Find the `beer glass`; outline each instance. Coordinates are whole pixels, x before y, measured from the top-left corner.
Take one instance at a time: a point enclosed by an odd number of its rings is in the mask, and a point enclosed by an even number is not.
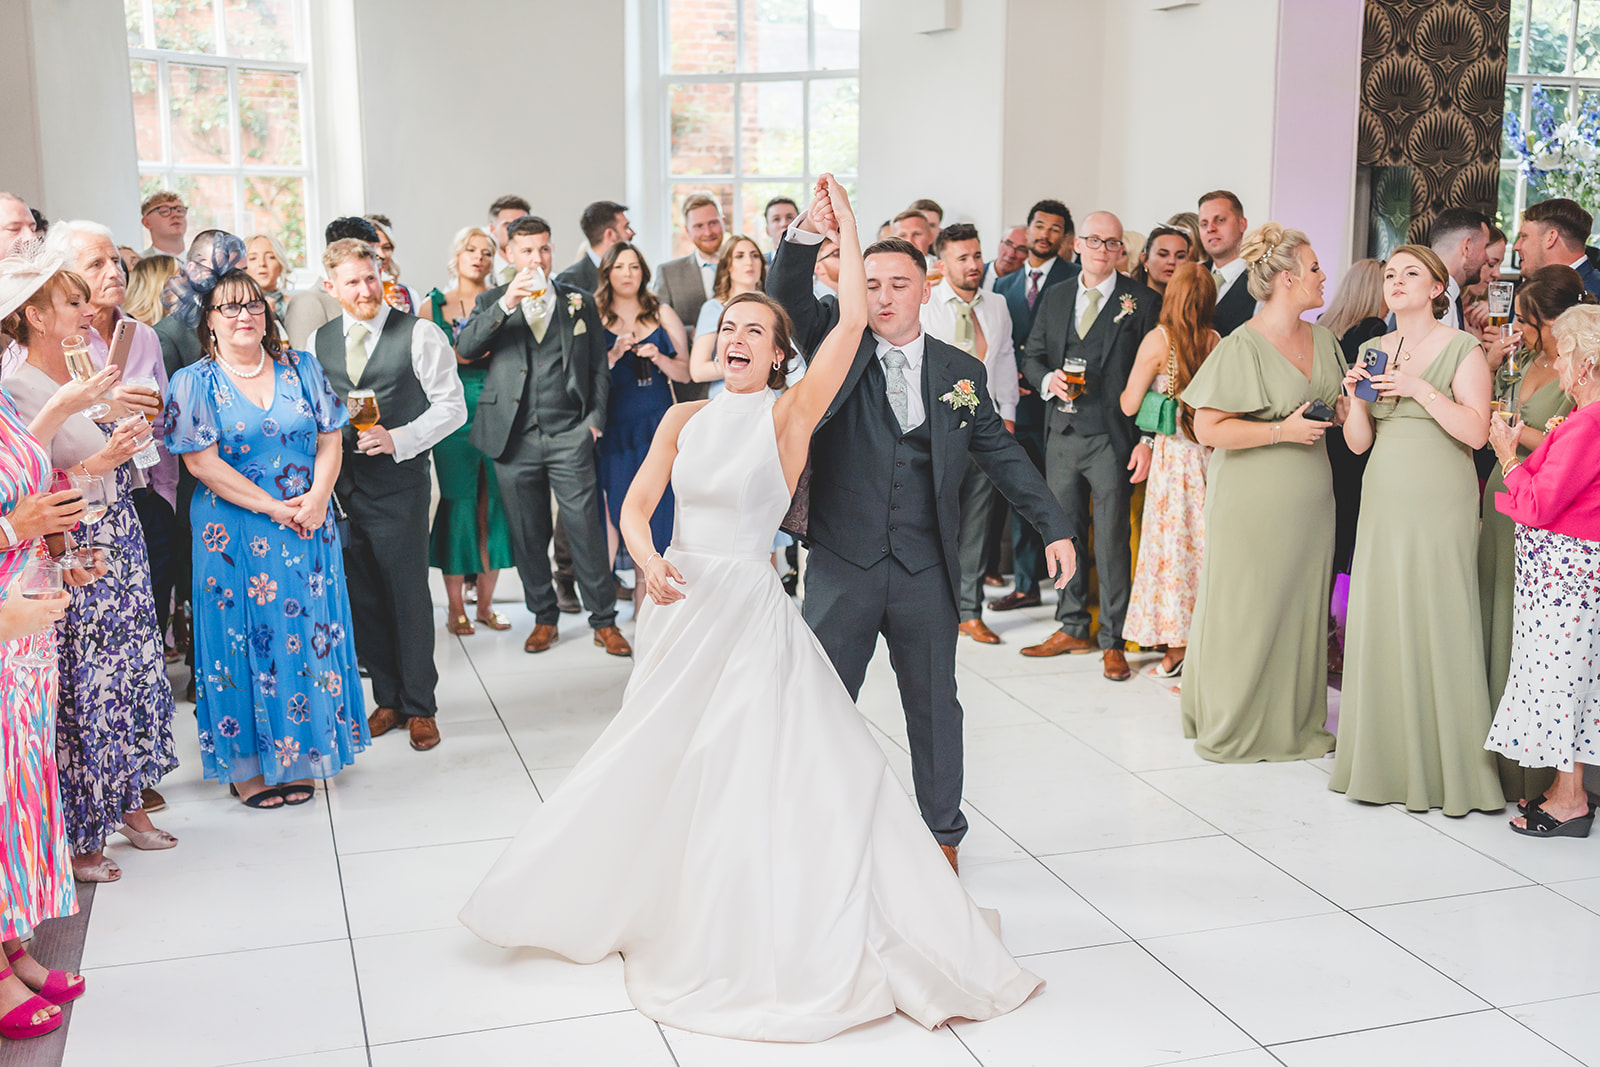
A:
[[[357,429],[358,433],[367,431],[378,424],[380,418],[379,407],[374,391],[367,389],[354,389],[348,394],[347,401],[351,424]]]
[[[1074,400],[1085,393],[1086,385],[1086,361],[1080,358],[1066,358],[1061,369],[1065,382],[1066,397],[1057,409],[1064,413],[1073,413],[1077,411]]]
[[[1503,334],[1508,332],[1512,313],[1514,286],[1510,281],[1495,281],[1488,284],[1487,301],[1490,325],[1501,330]]]

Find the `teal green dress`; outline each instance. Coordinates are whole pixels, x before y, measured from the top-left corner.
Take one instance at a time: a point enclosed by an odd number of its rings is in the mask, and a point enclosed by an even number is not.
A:
[[[1379,804],[1402,803],[1410,810],[1442,809],[1446,816],[1503,809],[1504,800],[1492,756],[1483,746],[1493,717],[1486,682],[1477,570],[1478,485],[1471,449],[1447,433],[1416,398],[1371,403],[1376,436],[1364,477],[1352,569],[1337,747],[1329,788],[1355,799]],[[1444,398],[1453,398],[1451,385],[1459,367],[1479,346],[1471,335],[1458,331],[1418,376]],[[1381,345],[1381,337],[1363,345],[1363,350]]]
[[[430,566],[439,568],[446,576],[477,574],[485,569],[478,547],[485,535],[478,522],[479,489],[487,487],[487,563],[491,571],[511,568],[514,562],[505,512],[492,460],[469,443],[473,417],[488,369],[457,365],[457,371],[463,385],[468,421],[432,449],[441,497],[430,537]],[[451,323],[443,317],[444,294],[436,288],[427,295],[433,319],[454,341],[466,320]]]

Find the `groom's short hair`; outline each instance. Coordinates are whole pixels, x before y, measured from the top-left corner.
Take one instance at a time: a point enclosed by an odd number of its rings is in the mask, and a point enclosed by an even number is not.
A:
[[[901,238],[887,238],[871,244],[863,254],[864,259],[879,254],[901,254],[910,258],[920,271],[926,274],[926,260],[922,252],[910,242]]]

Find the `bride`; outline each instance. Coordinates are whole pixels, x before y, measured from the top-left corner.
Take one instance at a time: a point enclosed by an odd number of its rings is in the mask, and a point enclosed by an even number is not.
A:
[[[809,211],[840,245],[839,322],[818,348],[803,380],[778,397],[790,348],[788,317],[762,292],[730,300],[718,326],[717,349],[727,387],[715,400],[674,406],[664,419],[623,506],[621,527],[631,555],[642,563],[650,599],[639,614],[635,666],[622,706],[600,738],[499,859],[462,911],[461,921],[491,944],[540,947],[584,964],[620,952],[629,996],[640,1012],[667,1025],[713,1035],[771,1041],[817,1041],[899,1010],[931,1029],[953,1018],[987,1019],[1014,1009],[1043,984],[1007,953],[989,919],[966,895],[770,563],[771,544],[807,458],[810,436],[847,376],[868,320],[866,282],[856,222],[840,184],[824,175]],[[650,540],[649,518],[670,479],[678,503],[674,539],[664,556]]]

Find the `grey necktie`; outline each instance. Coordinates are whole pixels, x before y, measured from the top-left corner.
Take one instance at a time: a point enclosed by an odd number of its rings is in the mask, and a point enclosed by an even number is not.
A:
[[[896,418],[902,435],[908,431],[910,419],[907,382],[904,371],[908,359],[899,348],[888,350],[884,357],[887,399]]]

